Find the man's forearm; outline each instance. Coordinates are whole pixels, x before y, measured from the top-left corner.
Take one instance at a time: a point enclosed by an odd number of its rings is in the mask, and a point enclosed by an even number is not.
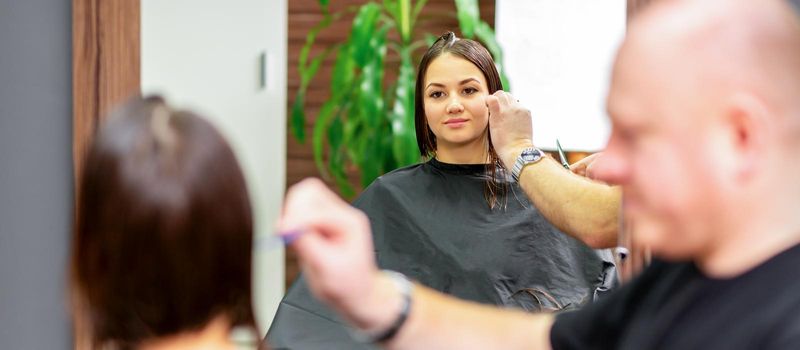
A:
[[[621,201],[621,190],[577,176],[566,170],[552,159],[546,158],[538,162],[525,166],[520,175],[520,184],[528,196],[547,219],[564,232],[595,248],[606,248],[616,246],[619,209]],[[490,116],[489,128],[495,151],[507,169],[513,169],[516,160],[523,150],[533,146],[532,133],[532,120],[530,111],[521,106],[518,100],[505,91],[498,91],[485,99]]]
[[[415,284],[411,313],[406,323],[393,340],[384,346],[387,348],[399,350],[416,349],[550,349],[549,333],[553,322],[553,316],[549,314],[529,314],[518,311],[485,306],[456,299]]]
[[[619,187],[609,186],[571,173],[553,159],[547,157],[540,162],[526,166],[520,174],[520,185],[539,210],[551,223],[564,232],[582,241],[593,248],[610,248],[617,245],[618,218],[621,201],[621,191]]]

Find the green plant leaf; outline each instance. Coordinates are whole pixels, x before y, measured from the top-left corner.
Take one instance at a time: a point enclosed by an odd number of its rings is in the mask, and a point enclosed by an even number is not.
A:
[[[332,46],[327,48],[313,59],[306,69],[301,72],[301,88],[306,89],[311,80],[316,74],[320,68],[321,64],[334,49],[336,49],[336,46]]]
[[[328,141],[331,151],[338,151],[342,144],[343,136],[343,124],[341,118],[337,117],[334,117],[328,129]]]
[[[296,93],[296,97],[292,107],[290,128],[293,136],[301,143],[305,143],[305,125],[304,98],[308,85],[315,75],[324,60],[337,45],[329,47],[319,55],[312,60],[310,66],[308,63],[308,58],[312,47],[319,32],[325,28],[329,27],[332,21],[338,19],[346,12],[352,11],[352,9],[338,12],[332,15],[327,11],[327,7],[323,7],[324,17],[321,21],[312,28],[306,36],[306,40],[304,45],[300,52],[298,63],[298,73],[301,79],[301,83]],[[321,6],[327,6],[327,0],[324,4],[320,3]]]
[[[330,179],[329,175],[323,159],[324,155],[324,146],[326,131],[330,122],[334,115],[333,113],[337,102],[336,100],[329,100],[324,103],[319,112],[313,129],[312,138],[312,145],[314,161],[323,178]]]
[[[344,160],[344,154],[341,148],[330,152],[329,162],[334,181],[340,193],[344,198],[349,199],[353,198],[354,192],[353,187],[350,183],[346,171],[346,166]]]
[[[348,40],[350,46],[353,51],[355,62],[360,67],[365,66],[373,54],[370,43],[372,37],[376,30],[377,21],[381,12],[380,6],[373,2],[370,2],[361,6],[353,21],[353,23],[350,36]]]
[[[290,128],[293,136],[301,143],[305,143],[305,125],[304,100],[305,94],[308,84],[315,74],[320,64],[316,64],[317,68],[308,69],[308,58],[310,50],[314,43],[317,34],[324,28],[330,25],[332,18],[325,10],[325,16],[322,21],[313,27],[306,36],[306,40],[304,45],[301,49],[298,61],[298,72],[301,79],[301,83],[296,94],[292,107]]]
[[[401,62],[398,77],[393,108],[391,115],[391,130],[393,135],[392,150],[393,157],[398,166],[402,166],[412,164],[418,161],[418,149],[416,145],[416,133],[414,125],[414,93],[415,85],[414,70],[409,50],[401,52]]]
[[[480,21],[480,16],[478,2],[477,0],[455,0],[459,25],[462,35],[466,38],[472,39],[474,36],[475,27]]]
[[[349,46],[345,44],[344,46],[339,47],[336,57],[331,79],[330,87],[332,94],[342,94],[348,91],[353,82],[355,74],[355,63],[349,49]]]
[[[348,116],[348,119],[344,126],[344,135],[343,142],[345,146],[345,150],[347,154],[347,158],[351,160],[355,164],[360,164],[362,156],[358,147],[358,143],[359,135],[363,135],[364,125],[358,118],[350,118],[357,113],[350,112]],[[351,112],[355,107],[355,106],[349,109]]]
[[[374,135],[370,135],[373,137],[366,137],[362,139],[361,149],[363,156],[362,161],[359,165],[361,172],[361,183],[362,187],[366,187],[378,177],[381,173],[382,157],[381,158],[382,153],[380,149],[380,142],[374,142]]]
[[[298,60],[298,70],[303,71],[307,66],[307,62],[311,47],[315,44],[316,37],[320,31],[330,26],[335,16],[337,18],[342,15],[340,13],[334,16],[327,13],[323,16],[323,20],[316,24],[309,32],[306,36],[306,39],[304,45],[301,49],[300,54]]]
[[[408,44],[411,40],[411,15],[412,17],[410,0],[399,0],[398,5],[398,17],[399,31],[401,38],[401,40],[404,44]]]
[[[346,175],[337,175],[335,178],[337,186],[338,186],[340,195],[345,199],[350,200],[354,197],[355,193],[353,187],[349,182]]]
[[[305,119],[306,121],[304,110],[304,96],[305,92],[301,90],[297,94],[295,98],[294,102],[292,106],[291,119],[291,131],[293,135],[301,144],[305,142]]]
[[[332,120],[328,129],[329,154],[328,163],[329,168],[334,180],[341,195],[346,198],[351,198],[354,193],[352,186],[349,182],[346,173],[345,153],[342,148],[343,128],[343,123],[340,117],[337,116]]]
[[[370,41],[370,45],[371,49],[374,53],[362,70],[361,80],[358,93],[360,104],[364,107],[363,112],[363,116],[370,131],[377,129],[378,125],[385,119],[384,108],[383,87],[384,69],[384,61],[386,54],[386,39],[389,27],[385,25],[373,35]]]

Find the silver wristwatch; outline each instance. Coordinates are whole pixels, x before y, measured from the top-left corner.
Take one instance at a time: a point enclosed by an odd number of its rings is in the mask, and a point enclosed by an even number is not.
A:
[[[521,154],[517,157],[516,161],[513,166],[512,171],[512,176],[515,181],[518,182],[522,169],[527,165],[536,163],[540,161],[545,156],[544,152],[537,148],[530,147],[523,150]]]

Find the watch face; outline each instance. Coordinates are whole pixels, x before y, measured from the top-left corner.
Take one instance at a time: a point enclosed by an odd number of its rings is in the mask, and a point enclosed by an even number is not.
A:
[[[522,153],[522,158],[526,161],[533,161],[537,160],[540,156],[540,153],[536,150],[527,150]]]

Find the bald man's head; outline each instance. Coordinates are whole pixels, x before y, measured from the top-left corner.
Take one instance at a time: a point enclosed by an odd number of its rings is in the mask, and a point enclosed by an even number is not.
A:
[[[788,181],[787,172],[800,176],[800,167],[782,158],[800,151],[800,60],[800,22],[788,3],[782,0],[665,0],[655,2],[633,20],[615,63],[608,103],[613,129],[604,161],[596,173],[607,181],[625,185],[625,212],[636,221],[636,234],[664,256],[696,258],[722,246],[720,233],[736,231],[757,220],[750,220],[750,211],[765,212],[752,204],[764,199],[784,203],[768,197],[779,188],[800,190],[797,179]]]
[[[774,108],[797,108],[800,103],[800,19],[784,0],[665,0],[656,2],[630,25],[628,38],[619,53],[618,69],[623,65],[645,62],[658,65],[659,71],[672,79],[681,74],[698,84],[694,86],[683,86],[716,93],[726,93],[734,89],[751,91],[760,95]]]

